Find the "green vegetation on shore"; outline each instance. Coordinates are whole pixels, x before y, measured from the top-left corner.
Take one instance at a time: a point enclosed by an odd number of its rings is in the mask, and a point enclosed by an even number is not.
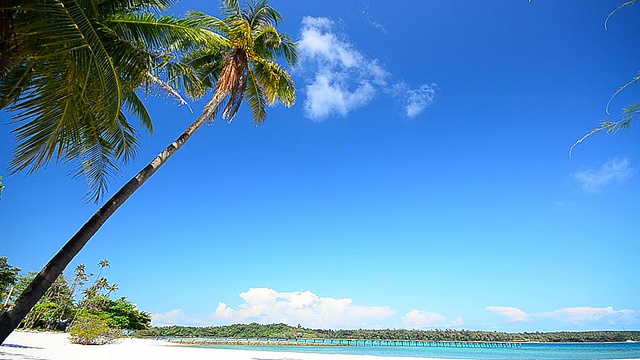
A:
[[[157,337],[161,336],[184,337],[219,337],[242,338],[307,338],[356,339],[387,340],[442,341],[474,341],[497,342],[520,342],[524,341],[547,342],[623,342],[628,340],[640,341],[640,331],[596,331],[574,332],[532,332],[512,333],[492,331],[452,330],[453,329],[440,330],[372,329],[342,330],[309,329],[300,326],[294,327],[281,323],[266,325],[254,323],[250,324],[236,324],[227,326],[205,327],[172,326],[158,327],[153,327],[146,330],[138,331],[134,335],[141,337]]]
[[[104,270],[111,265],[108,260],[103,260],[98,263],[98,275],[87,273],[84,265],[79,265],[75,268],[73,277],[59,276],[51,287],[24,318],[19,327],[25,329],[68,331],[72,334],[79,333],[83,336],[97,329],[107,329],[102,333],[107,333],[116,337],[124,331],[143,330],[149,327],[151,319],[150,314],[139,310],[129,301],[124,296],[117,299],[110,298],[118,289],[118,285],[110,282],[103,275]],[[32,272],[25,275],[19,275],[20,269],[9,264],[6,257],[0,257],[0,306],[10,309],[16,299],[26,288],[36,274]],[[88,343],[94,343],[92,338]]]

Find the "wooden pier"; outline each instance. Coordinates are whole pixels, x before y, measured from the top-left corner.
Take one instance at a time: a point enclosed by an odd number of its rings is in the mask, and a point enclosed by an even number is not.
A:
[[[354,339],[293,339],[271,338],[234,338],[184,337],[164,337],[163,339],[175,343],[190,345],[225,345],[248,346],[375,346],[398,347],[437,347],[460,348],[509,348],[522,346],[522,342],[494,342],[472,341],[426,341],[404,340],[376,340]]]

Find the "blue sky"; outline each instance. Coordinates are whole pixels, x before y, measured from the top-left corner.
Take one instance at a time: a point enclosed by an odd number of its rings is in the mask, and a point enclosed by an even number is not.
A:
[[[611,94],[638,73],[639,6],[629,8],[613,16],[606,31],[603,20],[621,1],[570,0],[406,1],[397,7],[381,1],[270,1],[286,20],[280,28],[298,40],[302,63],[292,71],[298,89],[296,106],[269,108],[267,122],[258,128],[251,123],[249,111],[244,107],[231,125],[221,121],[205,127],[111,218],[73,262],[93,268],[102,258],[112,261],[106,276],[121,287],[118,293],[154,315],[154,324],[217,325],[239,322],[283,322],[310,327],[457,328],[512,331],[587,330],[640,330],[640,294],[637,284],[640,223],[637,219],[640,201],[638,169],[640,145],[637,131],[592,137],[567,156],[572,144],[602,120],[618,118],[622,107],[638,99],[640,87],[632,87],[611,101],[611,116],[604,111]],[[0,253],[25,271],[39,270],[98,208],[81,200],[87,189],[84,183],[67,175],[73,168],[53,165],[34,175],[3,173],[6,188],[0,201]],[[111,184],[112,193],[195,120],[205,101],[191,103],[194,113],[162,96],[148,98],[157,133],[141,138],[142,152]],[[0,133],[0,163],[7,169],[14,143],[9,124]],[[172,9],[178,15],[192,8],[218,15],[217,2],[188,1]],[[8,123],[11,114],[2,112],[2,123]]]

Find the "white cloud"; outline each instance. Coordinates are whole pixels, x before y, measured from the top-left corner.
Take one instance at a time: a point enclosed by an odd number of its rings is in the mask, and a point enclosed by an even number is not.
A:
[[[365,106],[381,92],[401,98],[406,107],[407,116],[414,117],[433,101],[436,89],[434,85],[424,85],[412,91],[405,84],[401,95],[396,86],[390,87],[387,82],[391,75],[380,63],[377,59],[369,59],[360,52],[346,39],[337,35],[333,30],[334,23],[328,18],[307,16],[303,18],[300,39],[297,44],[301,60],[301,68],[306,80],[304,108],[307,116],[315,121],[321,121],[332,115],[345,116],[351,111]]]
[[[163,314],[152,314],[152,325],[155,326],[181,325],[204,326],[210,324],[210,320],[206,318],[196,318],[188,316],[183,313],[181,309],[176,309]]]
[[[445,324],[447,319],[445,316],[435,313],[420,311],[415,309],[407,313],[403,318],[402,323],[404,327],[411,328],[427,328],[441,326]]]
[[[387,31],[385,27],[370,14],[369,9],[369,5],[366,5],[364,10],[362,11],[362,15],[367,22],[373,27],[379,30],[385,34],[387,34]]]
[[[607,162],[598,170],[588,169],[580,171],[574,174],[575,178],[580,182],[583,189],[587,191],[596,191],[602,187],[614,181],[623,182],[632,176],[633,171],[630,167],[630,161],[626,158],[621,159],[612,159]]]
[[[461,316],[459,316],[449,324],[446,326],[455,327],[460,327],[464,324],[463,320]]]
[[[370,327],[395,315],[397,313],[389,307],[367,306],[354,305],[349,298],[338,299],[326,297],[321,297],[309,291],[301,292],[280,292],[267,288],[252,288],[239,295],[244,301],[237,310],[229,307],[224,303],[220,303],[212,317],[216,324],[245,323],[251,322],[268,323],[285,323],[293,326],[300,324],[306,327],[331,328],[360,327]]]
[[[327,74],[317,74],[315,81],[306,87],[307,97],[305,104],[305,110],[310,117],[315,120],[320,120],[330,116],[333,112],[344,117],[351,110],[362,106],[375,96],[376,91],[371,84],[365,83],[352,91],[347,91],[339,85],[336,78],[338,75],[326,73]]]
[[[415,329],[424,328],[451,327],[459,327],[463,325],[462,317],[458,317],[450,322],[446,321],[449,319],[443,315],[435,313],[414,309],[403,316],[402,325],[405,328]]]
[[[565,308],[546,313],[537,314],[537,316],[550,318],[565,322],[576,323],[587,323],[604,322],[614,324],[622,321],[635,319],[637,321],[640,314],[633,310],[626,309],[616,310],[610,306],[608,307],[599,308],[589,307],[579,307]]]
[[[513,307],[488,306],[487,306],[485,310],[499,314],[507,318],[507,322],[528,321],[530,316],[523,311],[517,308]]]
[[[599,308],[591,307],[574,307],[558,309],[550,312],[536,313],[529,314],[515,307],[507,307],[489,306],[484,309],[491,312],[497,313],[507,318],[507,322],[526,321],[532,322],[549,321],[558,324],[562,324],[563,327],[570,325],[574,327],[605,328],[613,326],[615,329],[620,325],[632,325],[640,323],[640,312],[628,309],[616,310],[612,306]]]
[[[406,100],[405,111],[407,116],[411,118],[416,116],[423,112],[423,110],[433,102],[437,88],[435,84],[430,85],[423,85],[417,89],[410,89],[406,91]]]

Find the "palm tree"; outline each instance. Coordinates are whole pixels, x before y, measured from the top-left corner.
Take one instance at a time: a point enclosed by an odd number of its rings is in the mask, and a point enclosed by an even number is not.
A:
[[[188,18],[218,35],[210,37],[207,46],[196,48],[183,59],[197,71],[203,84],[214,89],[213,97],[205,106],[203,112],[182,134],[118,191],[96,212],[49,262],[17,300],[11,310],[0,315],[0,342],[4,340],[75,256],[113,213],[163,165],[206,121],[213,121],[218,109],[223,109],[222,117],[229,121],[233,120],[245,95],[253,114],[253,121],[257,124],[263,123],[266,116],[266,106],[271,106],[278,101],[287,106],[292,106],[295,101],[295,87],[289,73],[276,62],[277,57],[283,57],[291,65],[297,64],[297,55],[294,41],[288,35],[277,32],[276,27],[282,18],[280,14],[267,4],[269,0],[255,0],[244,9],[240,7],[238,0],[222,0],[222,7],[225,18],[221,19],[198,12],[191,12]],[[191,94],[198,93],[191,88]]]
[[[105,295],[106,298],[109,298],[111,295],[113,293],[119,289],[119,287],[118,285],[114,283],[115,284],[111,284],[105,289],[107,289],[107,293]]]
[[[110,261],[107,259],[103,259],[105,260],[101,260],[98,264],[98,268],[99,266],[100,270],[97,276],[97,278],[100,278],[103,271],[105,267],[110,267]]]
[[[158,80],[162,72],[173,71],[171,66],[164,66],[171,62],[172,53],[186,42],[201,43],[213,33],[193,26],[191,21],[167,16],[155,16],[152,11],[164,11],[173,0],[1,0],[0,51],[0,108],[14,112],[15,134],[18,143],[10,167],[13,172],[24,170],[32,172],[45,167],[51,160],[76,163],[77,175],[87,178],[90,186],[89,196],[96,201],[107,191],[109,175],[118,171],[118,166],[131,160],[138,152],[137,131],[127,118],[126,113],[134,115],[148,132],[154,131],[151,119],[136,90],[157,83],[165,89],[166,85]]]
[[[47,165],[52,160],[77,162],[78,175],[86,176],[90,184],[90,192],[97,200],[106,190],[108,174],[117,169],[117,163],[129,161],[137,152],[136,130],[128,121],[126,113],[136,116],[148,131],[152,131],[151,118],[135,90],[155,85],[171,90],[160,78],[173,77],[176,70],[184,74],[183,81],[190,82],[189,73],[173,60],[174,53],[198,44],[210,42],[219,35],[195,25],[192,20],[178,19],[168,16],[156,16],[152,12],[166,10],[173,0],[0,0],[0,108],[15,112],[14,123],[19,126],[14,130],[18,143],[11,166],[15,172],[30,167],[29,171],[34,171]],[[9,314],[1,313],[1,343],[26,314],[24,305],[18,316],[8,323]],[[35,294],[37,298],[26,307],[27,312],[52,284],[58,275],[52,275]],[[195,74],[194,83],[190,88],[192,92],[198,90]]]

